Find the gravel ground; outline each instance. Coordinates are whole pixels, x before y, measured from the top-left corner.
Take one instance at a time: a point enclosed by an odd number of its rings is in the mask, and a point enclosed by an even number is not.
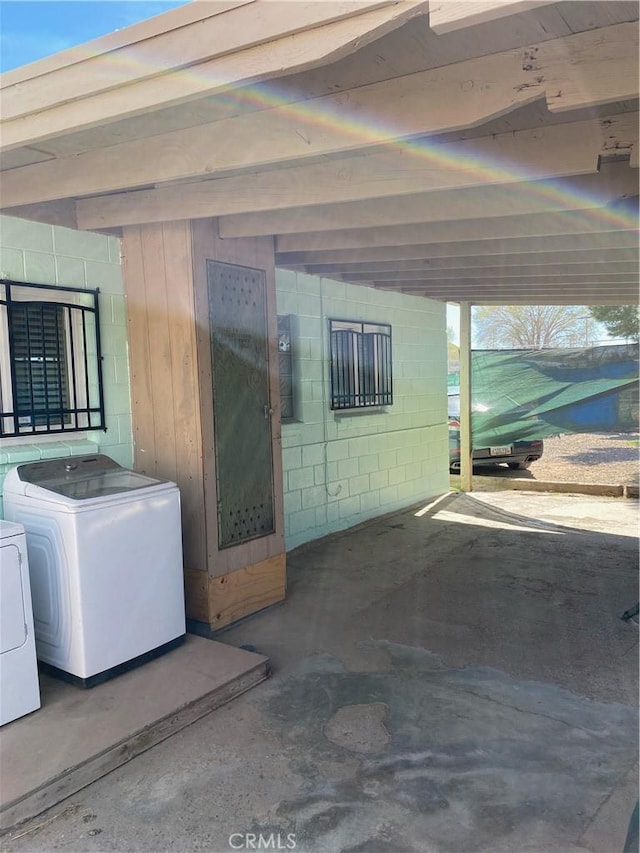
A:
[[[544,439],[544,452],[541,459],[533,463],[528,471],[511,471],[505,466],[476,469],[476,473],[484,475],[520,477],[530,476],[534,479],[561,482],[578,482],[600,484],[616,484],[629,485],[638,483],[640,470],[639,443],[640,433],[636,432],[621,433],[570,434]]]

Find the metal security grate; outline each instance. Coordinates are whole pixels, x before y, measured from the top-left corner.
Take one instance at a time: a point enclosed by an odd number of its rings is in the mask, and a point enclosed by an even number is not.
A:
[[[0,287],[0,433],[4,437],[38,433],[56,433],[105,428],[98,304],[98,291],[2,281]]]
[[[266,280],[265,271],[207,260],[207,278],[212,365],[216,467],[216,484],[218,504],[218,547],[222,549],[274,533],[275,527],[269,364],[266,304]]]
[[[388,405],[393,404],[392,385],[392,365],[391,326],[387,324],[373,324],[333,319],[329,321],[331,364],[331,409],[336,410]]]

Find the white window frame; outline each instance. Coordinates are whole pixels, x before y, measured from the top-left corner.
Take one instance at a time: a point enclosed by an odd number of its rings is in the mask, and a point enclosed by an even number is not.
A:
[[[9,442],[35,436],[57,435],[105,428],[98,303],[98,290],[81,289],[3,280],[0,284],[0,438]],[[16,423],[18,417],[13,412],[15,402],[13,393],[9,328],[8,291],[14,304],[31,302],[71,306],[72,310],[64,314],[66,363],[69,408],[73,411],[68,422],[52,422],[48,424]],[[89,328],[89,340],[85,341],[83,326],[83,313],[93,315],[93,328]],[[91,408],[91,412],[79,411]]]

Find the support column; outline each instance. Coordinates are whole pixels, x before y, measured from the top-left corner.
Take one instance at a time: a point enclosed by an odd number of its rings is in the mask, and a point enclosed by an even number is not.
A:
[[[460,473],[461,489],[465,492],[471,492],[473,487],[472,446],[471,401],[471,302],[460,302]]]
[[[219,239],[215,221],[202,219],[128,226],[123,230],[124,274],[127,298],[135,470],[178,483],[181,498],[186,611],[189,619],[215,630],[285,598],[286,575],[279,395],[277,317],[273,244],[271,238]],[[219,457],[223,448],[220,437],[225,418],[235,401],[220,383],[214,388],[213,341],[222,341],[217,351],[220,364],[226,365],[224,348],[233,336],[252,354],[254,350],[262,355],[263,394],[248,422],[263,426],[264,496],[241,493],[243,516],[224,519],[227,526],[243,523],[242,534],[235,543],[222,537]],[[227,295],[238,303],[238,312],[219,330],[209,287],[210,261],[230,268]],[[256,317],[258,331],[253,338],[251,327],[241,326],[241,312],[245,309]],[[261,502],[272,510],[268,524],[258,520]],[[255,283],[251,301],[242,293]],[[238,476],[246,487],[246,476],[238,463]],[[244,377],[246,391],[255,376]],[[225,460],[233,468],[232,454],[227,452]]]

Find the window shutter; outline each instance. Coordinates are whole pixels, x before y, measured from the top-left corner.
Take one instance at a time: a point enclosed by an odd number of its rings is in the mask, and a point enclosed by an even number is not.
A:
[[[11,319],[13,342],[13,358],[16,386],[16,414],[20,424],[47,425],[64,422],[64,409],[69,407],[64,307],[53,303],[30,302],[12,304]]]

